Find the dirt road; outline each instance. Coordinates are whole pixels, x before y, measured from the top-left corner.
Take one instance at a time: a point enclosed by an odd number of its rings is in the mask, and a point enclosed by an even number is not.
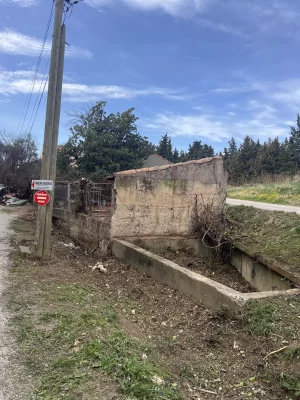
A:
[[[3,213],[0,206],[0,400],[25,400],[27,397],[26,384],[24,387],[24,372],[17,362],[17,348],[8,326],[9,316],[6,307],[4,292],[6,288],[9,264],[9,225],[11,218],[9,214]]]
[[[251,206],[260,209],[272,211],[279,211],[295,213],[300,214],[300,207],[281,205],[267,203],[257,202],[252,201],[235,199],[227,198],[226,203],[229,205],[237,206],[238,205]]]

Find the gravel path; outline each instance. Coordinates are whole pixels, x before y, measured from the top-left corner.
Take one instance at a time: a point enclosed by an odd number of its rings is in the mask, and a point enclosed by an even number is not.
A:
[[[295,213],[300,214],[300,207],[293,206],[281,205],[266,203],[252,201],[235,199],[227,198],[225,202],[229,205],[237,205],[252,206],[256,208],[261,209],[272,211],[276,211],[291,212]]]
[[[11,216],[5,213],[1,212],[1,205],[0,208],[0,400],[24,400],[28,398],[26,394],[26,388],[29,382],[25,382],[25,376],[21,366],[16,361],[18,357],[16,344],[10,332],[8,324],[8,314],[6,308],[6,303],[4,294],[8,272],[9,262],[9,224],[11,220]]]

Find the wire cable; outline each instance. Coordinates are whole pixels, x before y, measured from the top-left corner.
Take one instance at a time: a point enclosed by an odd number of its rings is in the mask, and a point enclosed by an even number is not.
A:
[[[37,115],[39,109],[43,96],[46,86],[47,83],[49,78],[49,74],[48,73],[46,80],[45,80],[43,89],[41,93],[39,101],[34,117],[29,131],[29,136],[31,133],[33,128]]]
[[[53,16],[55,8],[55,0],[53,0],[45,34],[41,50],[37,64],[30,91],[21,116],[17,131],[18,131],[25,110],[25,113],[20,133],[22,133],[23,127],[26,119],[34,88],[36,81],[42,58],[44,52],[49,30]],[[31,134],[37,115],[40,106],[45,90],[49,77],[49,66],[51,57],[50,53],[47,63],[40,85],[34,106],[28,123],[27,130]],[[76,0],[72,2],[69,0],[61,0],[61,2],[56,4],[56,6],[61,3],[66,1],[66,8],[64,11],[64,16],[63,25],[65,22],[66,18],[70,18],[72,14],[74,5],[82,0]]]
[[[18,126],[17,130],[17,134],[21,134],[23,130],[24,125],[27,115],[31,100],[38,73],[43,55],[50,27],[54,12],[55,6],[55,2],[53,1],[50,12],[43,41],[41,49],[36,66],[31,84],[30,90],[27,97],[21,116]],[[20,125],[21,127],[20,131],[19,132]],[[22,124],[21,126],[21,122],[22,120]]]
[[[33,109],[27,126],[27,132],[29,132],[29,129],[32,123],[33,118],[35,120],[37,112],[38,111],[41,100],[40,98],[40,101],[38,105],[38,107],[37,104],[39,100],[40,96],[43,96],[45,88],[45,86],[48,80],[49,74],[49,67],[50,63],[51,55],[49,55],[46,66],[44,70],[43,77],[41,80],[40,85]],[[36,109],[36,113],[35,111]]]

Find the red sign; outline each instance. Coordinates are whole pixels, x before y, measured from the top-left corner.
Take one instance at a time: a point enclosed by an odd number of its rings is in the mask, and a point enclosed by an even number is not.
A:
[[[39,191],[34,194],[34,198],[33,198],[35,203],[36,203],[40,206],[45,206],[49,203],[50,199],[50,195],[47,192],[43,191]]]

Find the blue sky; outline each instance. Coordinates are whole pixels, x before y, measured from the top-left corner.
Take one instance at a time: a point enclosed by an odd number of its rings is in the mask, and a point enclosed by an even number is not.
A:
[[[247,134],[262,141],[278,136],[282,139],[289,134],[289,126],[293,124],[300,109],[300,74],[299,70],[300,14],[300,3],[293,0],[86,0],[76,5],[70,18],[66,19],[68,48],[66,56],[60,133],[59,142],[63,144],[68,139],[67,111],[84,107],[92,101],[107,100],[107,112],[123,111],[135,106],[139,132],[156,144],[163,133],[168,132],[179,149],[186,149],[193,140],[200,140],[213,146],[217,151],[222,150],[232,136],[239,142]],[[0,129],[16,132],[28,94],[51,7],[52,0],[0,0]],[[23,130],[27,130],[46,67],[50,46],[48,42]],[[32,132],[41,146],[43,139],[45,108],[45,99],[43,99]],[[51,37],[52,26],[47,40]]]

